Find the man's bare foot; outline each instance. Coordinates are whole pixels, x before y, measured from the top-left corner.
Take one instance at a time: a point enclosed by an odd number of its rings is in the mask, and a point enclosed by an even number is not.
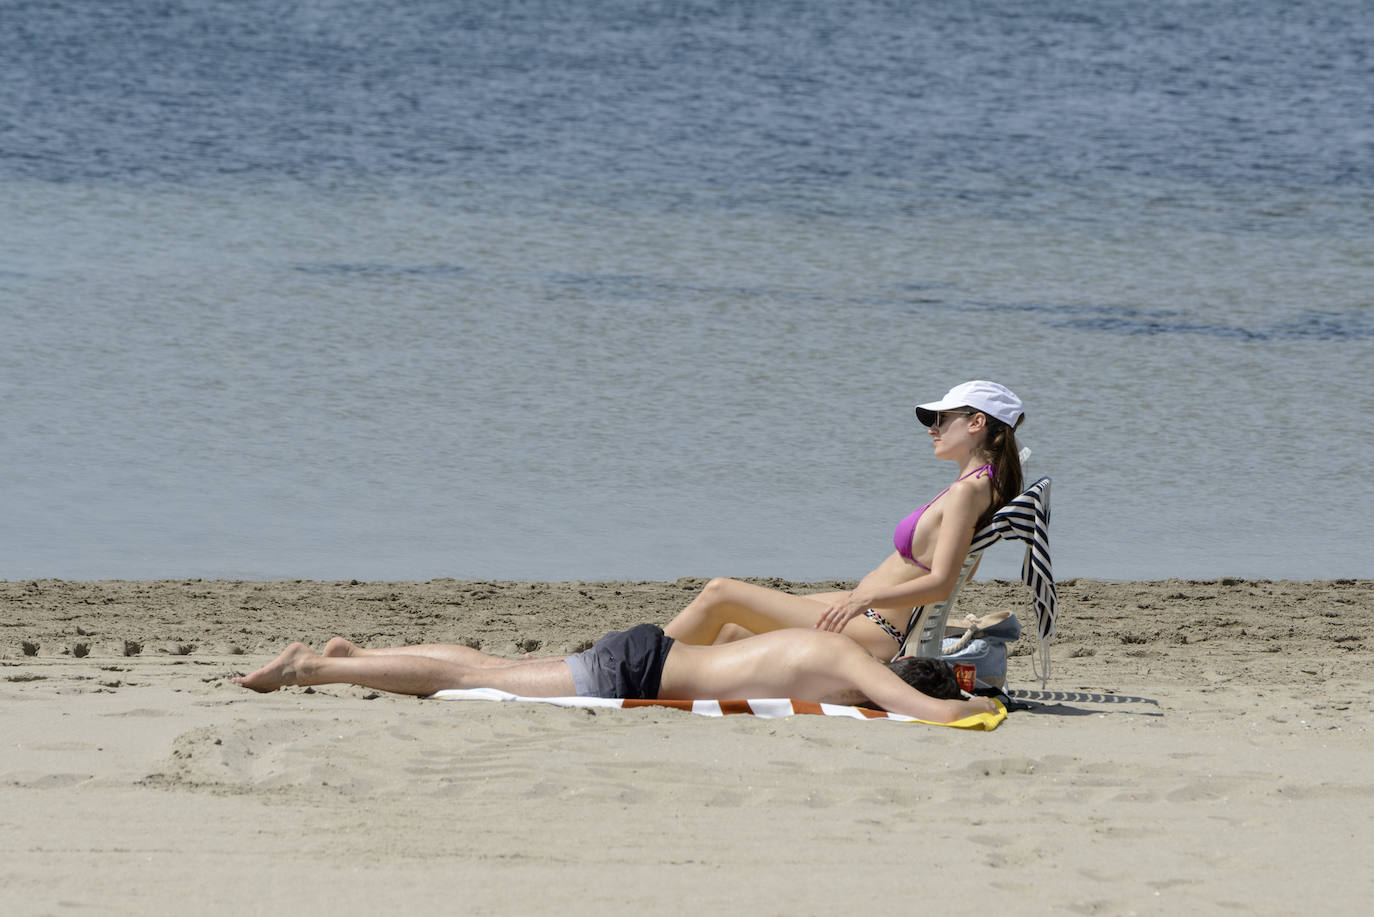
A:
[[[300,674],[299,670],[301,663],[316,655],[309,647],[301,643],[294,643],[272,662],[246,676],[236,677],[231,679],[236,683],[261,693],[273,692],[283,686],[295,684]]]
[[[361,655],[361,648],[347,639],[337,635],[327,643],[322,653],[325,657],[340,657]]]

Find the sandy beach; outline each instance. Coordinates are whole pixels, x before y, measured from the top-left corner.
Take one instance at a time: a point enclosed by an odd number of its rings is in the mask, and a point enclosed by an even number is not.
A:
[[[670,710],[594,711],[530,704],[428,701],[339,686],[254,695],[227,680],[259,666],[293,639],[319,645],[337,633],[365,644],[452,641],[507,655],[572,652],[610,628],[671,618],[704,581],[671,582],[72,582],[0,581],[0,878],[5,914],[523,913],[890,913],[932,907],[955,913],[1178,914],[1296,914],[1363,911],[1374,889],[1373,651],[1374,581],[1275,582],[1244,580],[1061,583],[1061,623],[1047,692],[1032,676],[1029,638],[1016,645],[1009,682],[1029,705],[991,733],[824,717],[713,719]],[[958,613],[1015,609],[1029,626],[1024,586],[998,580],[968,587]],[[846,586],[761,580],[797,592]]]

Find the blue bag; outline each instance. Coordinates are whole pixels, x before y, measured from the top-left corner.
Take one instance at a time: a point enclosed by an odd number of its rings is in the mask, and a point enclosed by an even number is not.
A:
[[[1018,639],[1021,633],[1021,626],[1015,614],[1007,613],[1005,617],[990,615],[980,619],[968,621],[968,630],[960,637],[945,637],[942,642],[942,659],[952,664],[973,665],[976,680],[986,687],[1004,688],[1006,683],[1007,661],[1007,644]]]

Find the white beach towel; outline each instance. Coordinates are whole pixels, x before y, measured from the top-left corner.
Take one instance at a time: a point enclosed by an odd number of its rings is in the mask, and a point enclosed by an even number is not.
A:
[[[657,700],[569,697],[536,698],[520,696],[490,688],[444,690],[430,696],[435,699],[540,702],[569,707],[633,708],[638,707],[667,707],[706,716],[721,716],[742,714],[773,718],[804,714],[838,716],[860,719],[945,726],[986,731],[993,729],[1006,718],[1006,710],[998,701],[998,712],[994,714],[978,714],[950,723],[936,723],[898,714],[853,706],[815,703],[782,698],[736,700]]]

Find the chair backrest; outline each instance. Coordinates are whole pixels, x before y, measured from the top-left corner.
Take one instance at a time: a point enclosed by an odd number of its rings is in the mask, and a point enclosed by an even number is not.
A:
[[[940,656],[948,617],[953,608],[959,592],[963,586],[970,578],[981,557],[982,551],[970,550],[962,566],[950,595],[943,601],[930,605],[914,608],[909,620],[905,638],[894,657],[913,656],[934,658]]]
[[[1042,477],[996,512],[988,525],[975,534],[970,549],[949,597],[940,602],[914,609],[909,620],[906,637],[894,658],[906,655],[939,657],[946,624],[959,592],[971,576],[984,550],[1004,538],[1025,541],[1027,545],[1022,567],[1022,579],[1031,588],[1036,612],[1037,649],[1042,661],[1043,672],[1037,672],[1043,685],[1049,677],[1049,642],[1055,632],[1057,621],[1057,597],[1048,548],[1051,478]]]

